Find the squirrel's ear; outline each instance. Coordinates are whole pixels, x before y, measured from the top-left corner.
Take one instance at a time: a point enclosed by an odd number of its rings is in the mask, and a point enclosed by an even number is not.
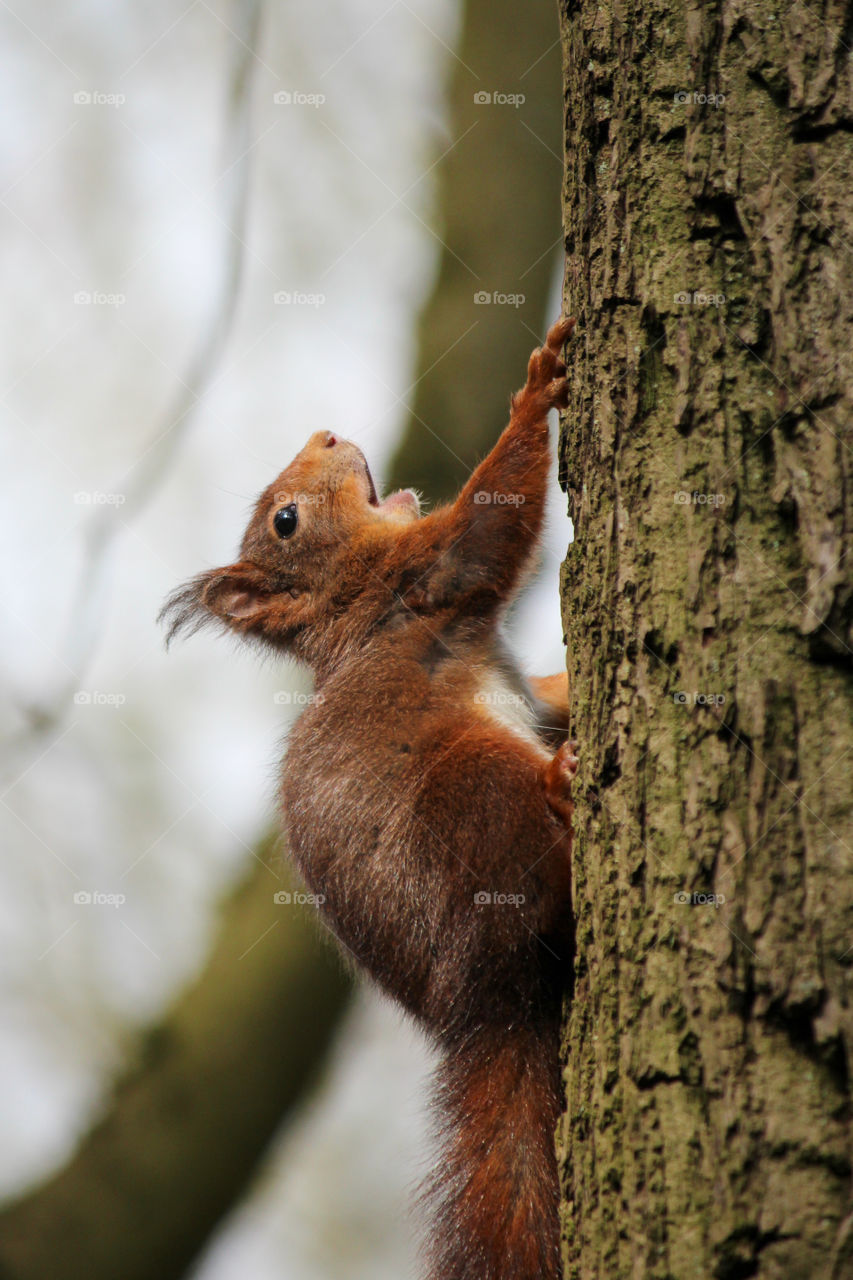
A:
[[[253,580],[253,574],[242,571],[239,565],[232,569],[221,570],[209,579],[202,592],[201,603],[210,612],[224,621],[249,621],[256,618],[265,611],[269,603],[270,593]]]
[[[314,606],[311,593],[297,589],[269,576],[256,565],[240,563],[209,572],[199,592],[199,609],[209,618],[217,620],[239,635],[257,639],[278,647],[286,646],[294,633],[311,620]]]
[[[169,597],[159,617],[168,624],[167,644],[180,631],[190,634],[210,623],[218,621],[243,633],[253,632],[257,627],[264,631],[286,629],[293,606],[293,593],[271,590],[271,584],[261,569],[249,563],[239,563],[202,573],[179,588]]]

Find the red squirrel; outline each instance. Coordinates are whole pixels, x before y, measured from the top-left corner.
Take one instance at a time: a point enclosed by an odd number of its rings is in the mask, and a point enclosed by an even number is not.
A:
[[[283,765],[281,799],[289,851],[330,926],[351,956],[429,1032],[441,1052],[436,1091],[444,1153],[429,1182],[437,1213],[428,1251],[430,1280],[557,1280],[560,1270],[555,1129],[560,1112],[559,1033],[562,1001],[572,982],[571,785],[578,763],[568,732],[568,689],[565,675],[526,681],[499,639],[499,622],[529,563],[541,530],[549,469],[548,410],[568,405],[567,372],[560,353],[576,322],[564,318],[529,360],[526,385],[512,399],[509,425],[453,503],[422,516],[417,495],[407,489],[380,500],[360,448],[329,431],[319,431],[259,498],[235,564],[201,573],[171,596],[163,611],[172,635],[213,622],[312,667],[317,694],[292,728]]]

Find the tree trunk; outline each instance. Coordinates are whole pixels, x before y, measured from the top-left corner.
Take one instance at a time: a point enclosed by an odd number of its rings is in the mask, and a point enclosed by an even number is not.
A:
[[[575,817],[576,990],[566,1026],[567,1111],[561,1135],[566,1276],[592,1279],[841,1280],[853,1276],[849,1062],[851,1023],[848,974],[853,961],[851,623],[851,244],[851,11],[843,6],[714,3],[683,9],[654,0],[618,5],[562,2],[567,162],[564,213],[567,251],[566,310],[579,316],[561,464],[577,532],[562,577],[575,733],[582,758]]]

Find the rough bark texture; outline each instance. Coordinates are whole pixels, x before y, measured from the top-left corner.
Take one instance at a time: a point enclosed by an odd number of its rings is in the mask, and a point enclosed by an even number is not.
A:
[[[566,310],[580,317],[561,459],[577,533],[562,578],[575,723],[582,763],[576,814],[577,987],[566,1029],[567,1111],[561,1135],[566,1276],[592,1279],[839,1280],[853,1276],[849,1062],[853,905],[851,650],[851,382],[853,250],[850,9],[841,4],[716,3],[684,9],[657,1],[567,4],[562,1],[567,161],[564,207],[567,253]]]
[[[159,1027],[147,1036],[135,1067],[120,1081],[103,1119],[84,1140],[74,1158],[50,1180],[0,1212],[0,1278],[6,1280],[180,1280],[222,1217],[238,1201],[278,1125],[316,1079],[351,986],[338,959],[321,937],[313,908],[275,903],[274,891],[292,887],[262,865],[274,856],[270,840],[258,850],[262,860],[226,907],[221,932],[204,971]]]

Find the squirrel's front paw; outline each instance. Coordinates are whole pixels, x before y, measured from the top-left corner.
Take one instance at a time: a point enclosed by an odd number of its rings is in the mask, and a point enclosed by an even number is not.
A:
[[[568,403],[568,384],[566,376],[566,366],[561,357],[561,349],[573,331],[576,322],[574,318],[564,318],[553,325],[548,332],[544,346],[535,350],[529,360],[526,385],[520,394],[522,398],[535,400],[537,407],[545,411],[551,408],[565,408]]]
[[[555,754],[545,769],[544,780],[546,799],[553,811],[569,826],[571,822],[573,807],[571,796],[571,788],[578,769],[577,742],[572,740],[564,743]]]

